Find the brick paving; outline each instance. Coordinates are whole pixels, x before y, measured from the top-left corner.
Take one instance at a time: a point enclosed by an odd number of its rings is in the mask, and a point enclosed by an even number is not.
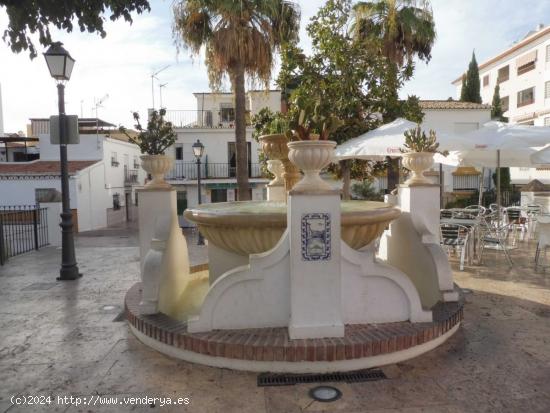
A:
[[[285,413],[330,411],[350,413],[369,412],[549,412],[550,405],[550,271],[535,273],[533,269],[534,243],[520,243],[521,249],[511,251],[516,266],[510,271],[502,256],[488,251],[484,267],[467,267],[465,272],[455,271],[455,280],[460,287],[471,289],[473,293],[465,295],[464,320],[458,332],[439,348],[415,359],[383,368],[388,380],[360,383],[329,383],[341,389],[343,397],[332,404],[312,401],[308,394],[313,384],[276,387],[256,387],[257,374],[205,367],[169,358],[145,346],[132,336],[125,322],[114,322],[123,310],[124,297],[130,287],[139,281],[139,258],[135,234],[126,229],[77,238],[77,259],[84,278],[74,282],[56,282],[60,259],[60,249],[49,248],[12,258],[0,272],[0,412],[121,412],[125,411],[208,412],[281,412]],[[80,406],[55,404],[50,406],[13,406],[9,400],[12,395],[155,396],[189,397],[191,402],[187,407],[136,406]],[[191,260],[196,265],[205,259],[204,249],[192,245]]]

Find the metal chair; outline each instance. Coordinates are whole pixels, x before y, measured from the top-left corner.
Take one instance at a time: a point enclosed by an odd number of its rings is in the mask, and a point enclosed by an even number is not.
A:
[[[470,232],[469,228],[465,226],[457,224],[440,224],[440,242],[443,247],[446,248],[448,253],[450,249],[455,250],[460,249],[460,270],[464,270],[464,264]]]
[[[453,214],[453,211],[449,209],[441,209],[440,212],[440,218],[452,218]]]
[[[528,239],[534,239],[537,228],[537,222],[539,215],[541,215],[543,211],[543,206],[536,204],[527,205],[524,209],[527,219],[527,229]]]
[[[479,234],[479,245],[480,251],[478,255],[479,257],[479,263],[482,264],[483,254],[486,248],[494,249],[503,251],[510,267],[513,267],[513,262],[509,254],[506,242],[510,229],[509,224],[504,224],[498,220],[498,216],[496,212],[492,213],[482,217],[478,228]]]
[[[506,219],[512,234],[513,245],[516,245],[517,238],[517,234],[518,228],[521,232],[521,239],[523,240],[526,232],[528,231],[526,226],[527,222],[526,218],[522,216],[522,212],[521,208],[517,207],[509,207],[505,209]]]

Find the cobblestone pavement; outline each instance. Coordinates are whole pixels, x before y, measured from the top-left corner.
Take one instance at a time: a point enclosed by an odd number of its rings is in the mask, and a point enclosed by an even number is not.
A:
[[[455,272],[456,283],[473,291],[466,295],[465,322],[456,335],[436,350],[412,360],[383,368],[388,380],[354,384],[332,383],[344,393],[341,399],[332,403],[314,402],[307,394],[312,385],[302,385],[264,388],[256,386],[256,374],[204,367],[172,359],[145,347],[129,333],[125,323],[118,320],[125,292],[138,278],[138,251],[135,228],[120,228],[85,234],[77,238],[77,258],[84,278],[73,282],[56,282],[60,258],[60,249],[48,248],[10,259],[0,272],[0,412],[119,412],[124,411],[209,412],[309,412],[330,411],[350,413],[361,412],[550,412],[550,272],[534,273],[533,268],[534,244],[521,243],[522,248],[511,252],[516,265],[509,271],[502,256],[488,251],[484,267],[469,267],[463,272]],[[9,400],[14,395],[90,396],[110,397],[131,397],[158,396],[191,398],[188,406],[161,407],[158,400],[154,406],[79,406],[57,403],[55,396],[49,406],[13,406]],[[206,260],[205,248],[196,246],[196,240],[189,239],[191,262],[197,264]]]

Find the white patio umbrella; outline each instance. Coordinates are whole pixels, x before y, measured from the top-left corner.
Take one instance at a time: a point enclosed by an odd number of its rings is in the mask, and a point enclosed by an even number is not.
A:
[[[463,145],[466,145],[466,149],[452,152],[451,156],[458,159],[461,165],[484,167],[497,167],[497,203],[500,208],[500,167],[530,167],[535,166],[531,157],[542,147],[550,143],[550,127],[545,127],[521,125],[511,125],[506,123],[493,121],[485,124],[479,129],[462,135]]]
[[[382,160],[388,157],[401,157],[405,141],[404,133],[408,130],[416,128],[417,124],[402,118],[398,118],[392,122],[381,126],[377,128],[350,140],[336,147],[333,159],[335,161],[350,159]],[[466,149],[467,147],[462,145],[460,137],[437,133],[437,140],[440,145],[440,150],[453,150]],[[435,162],[456,166],[459,160],[452,157],[445,157],[437,153],[434,157]]]
[[[547,145],[547,146],[543,148],[531,155],[530,159],[531,159],[532,164],[537,166],[542,165],[548,166],[550,163],[550,145]]]

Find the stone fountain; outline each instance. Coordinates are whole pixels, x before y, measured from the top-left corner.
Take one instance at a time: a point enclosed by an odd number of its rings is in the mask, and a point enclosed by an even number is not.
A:
[[[438,188],[430,185],[400,188],[398,197],[391,202],[341,201],[339,192],[320,180],[318,173],[330,160],[331,145],[286,145],[279,134],[262,138],[262,145],[271,161],[280,161],[279,167],[271,167],[272,172],[284,171],[268,185],[268,201],[236,202],[203,205],[185,211],[186,218],[194,222],[208,241],[208,267],[189,268],[185,242],[177,225],[174,191],[144,191],[140,196],[140,236],[142,263],[142,283],[131,288],[126,297],[127,316],[132,330],[140,340],[164,353],[190,361],[215,366],[256,371],[316,372],[352,370],[400,361],[428,351],[443,342],[457,330],[462,317],[462,304],[452,282],[452,272],[438,241]],[[316,154],[299,155],[293,152],[305,146]],[[166,205],[160,215],[151,213],[151,206]],[[280,187],[281,177],[284,181],[284,192],[269,189]],[[302,179],[298,169],[307,172]],[[381,254],[375,256],[378,242]]]

